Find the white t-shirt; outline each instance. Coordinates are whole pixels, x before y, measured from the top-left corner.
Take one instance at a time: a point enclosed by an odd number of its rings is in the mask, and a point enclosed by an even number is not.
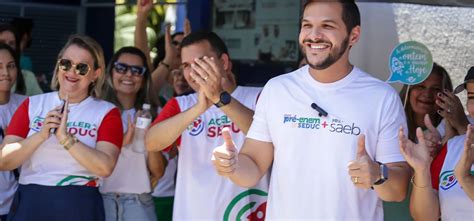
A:
[[[47,186],[54,186],[77,185],[98,187],[100,185],[102,178],[95,175],[80,164],[72,156],[59,142],[55,136],[50,136],[47,140],[40,144],[34,153],[22,165],[19,183],[24,185],[29,184],[35,184]],[[120,148],[123,138],[122,125],[118,109],[111,103],[91,97],[88,97],[79,103],[69,105],[68,119],[67,127],[68,133],[74,136],[82,143],[91,148],[95,148],[98,141],[105,141],[113,144]],[[8,135],[13,135],[25,138],[30,136],[40,131],[47,113],[61,104],[57,91],[30,97],[23,102],[15,113],[11,121],[8,131]]]
[[[268,177],[264,177],[258,187],[251,190],[237,186],[228,179],[217,174],[211,160],[212,152],[214,148],[223,144],[221,132],[224,127],[229,127],[234,141],[239,151],[243,143],[245,136],[239,128],[218,108],[213,106],[200,116],[181,134],[178,164],[178,168],[173,216],[173,220],[235,220],[241,210],[241,218],[244,219],[263,209],[266,201]],[[190,108],[197,103],[198,97],[195,93],[185,96],[181,96],[171,99],[166,105],[155,122],[160,122]],[[238,86],[232,93],[232,97],[253,110],[261,88],[242,87]]]
[[[0,215],[8,214],[13,197],[18,185],[13,173],[10,171],[0,171]],[[18,106],[22,103],[26,96],[16,94],[12,93],[10,96],[10,99],[8,103],[0,105],[0,129],[1,127],[4,133],[12,117]],[[3,143],[3,138],[4,137],[0,136],[0,143]]]
[[[399,151],[398,132],[400,126],[406,127],[406,120],[400,99],[396,91],[387,84],[371,76],[355,67],[345,78],[333,83],[320,83],[312,78],[307,65],[293,72],[271,79],[264,88],[257,105],[253,122],[247,137],[264,142],[272,142],[274,146],[274,155],[268,199],[267,220],[277,220],[281,219],[296,220],[383,220],[383,210],[382,203],[375,191],[356,188],[348,175],[348,163],[356,158],[358,134],[366,134],[366,150],[372,159],[385,163],[405,161]],[[310,106],[313,102],[330,114],[326,117],[319,117],[318,112]]]
[[[5,136],[6,132],[6,129],[8,126],[13,115],[22,102],[27,98],[26,96],[13,93],[11,93],[9,102],[0,106],[0,129],[1,127]],[[3,137],[1,135],[0,137],[0,143],[4,142],[3,141]]]
[[[167,153],[163,153],[164,157],[166,157],[166,158],[168,162],[163,176],[159,179],[157,184],[152,194],[152,196],[157,197],[170,197],[175,195],[175,181],[177,166],[177,160],[178,156],[173,157],[175,158],[170,158],[169,154]]]
[[[431,171],[432,173],[432,179],[434,185],[434,189],[438,190],[441,213],[441,220],[446,221],[469,220],[474,220],[474,201],[471,200],[464,191],[454,175],[455,168],[463,152],[464,148],[465,134],[451,138],[448,142],[442,149],[432,163]],[[474,164],[471,167],[471,174],[474,173]]]
[[[151,187],[148,166],[147,168],[146,153],[138,153],[132,150],[132,145],[144,145],[144,143],[137,142],[122,147],[121,152],[113,172],[110,176],[104,179],[100,189],[100,193],[130,193],[134,194],[151,193]],[[122,112],[122,118],[124,133],[126,133],[128,126],[128,117],[130,114],[131,119],[135,119],[136,109],[130,109]]]

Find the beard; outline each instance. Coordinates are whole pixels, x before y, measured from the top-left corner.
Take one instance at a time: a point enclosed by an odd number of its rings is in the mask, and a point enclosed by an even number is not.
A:
[[[321,61],[316,63],[316,62],[312,63],[310,62],[306,53],[304,49],[304,45],[300,45],[301,49],[302,53],[303,52],[306,63],[312,68],[318,70],[322,70],[326,69],[339,60],[345,52],[348,47],[349,43],[349,36],[347,36],[343,41],[341,45],[341,47],[336,47],[331,50],[328,56]],[[332,47],[332,43],[328,41],[320,40],[315,41],[309,40],[304,40],[303,43],[329,43]]]

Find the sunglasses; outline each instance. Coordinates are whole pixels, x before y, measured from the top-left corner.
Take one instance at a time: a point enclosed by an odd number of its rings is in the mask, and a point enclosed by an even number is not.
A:
[[[58,66],[60,70],[68,72],[73,66],[75,68],[74,72],[79,75],[84,76],[88,74],[91,69],[89,65],[85,63],[80,63],[74,64],[71,60],[67,59],[59,59],[58,62]]]
[[[144,75],[146,71],[146,67],[136,66],[125,64],[126,63],[115,62],[114,65],[114,69],[117,73],[122,74],[126,74],[129,69],[131,73],[131,74],[135,76],[142,76]]]

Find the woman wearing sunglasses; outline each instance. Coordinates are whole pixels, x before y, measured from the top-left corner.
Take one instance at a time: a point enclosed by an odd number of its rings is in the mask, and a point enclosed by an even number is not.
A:
[[[111,103],[98,99],[104,80],[104,61],[102,49],[95,40],[85,36],[75,35],[70,37],[66,44],[59,53],[51,86],[59,91],[30,97],[23,102],[15,113],[10,123],[0,155],[0,170],[10,170],[21,166],[20,183],[9,214],[8,220],[105,220],[102,197],[98,189],[103,177],[109,176],[112,172],[117,160],[123,140],[122,127],[119,110]]]
[[[154,203],[151,195],[152,187],[150,183],[150,171],[152,176],[160,178],[164,174],[165,162],[163,157],[159,152],[147,153],[137,153],[132,150],[132,145],[141,145],[144,151],[144,143],[137,142],[133,142],[136,115],[144,103],[152,104],[151,112],[154,118],[156,114],[156,106],[151,101],[150,96],[152,92],[150,89],[151,81],[150,70],[146,67],[147,61],[145,55],[142,51],[134,47],[123,47],[114,54],[109,63],[106,74],[106,80],[104,88],[104,99],[114,103],[121,110],[125,136],[122,149],[116,166],[111,176],[105,179],[103,184],[100,189],[103,195],[106,216],[106,220],[132,220],[155,221],[157,220],[154,208]]]
[[[21,71],[19,67],[19,61],[18,57],[12,48],[6,44],[0,43],[0,144],[2,143],[5,131],[11,118],[19,105],[21,104],[26,97],[12,92],[12,88],[16,81],[18,76],[21,76]],[[6,220],[6,215],[8,214],[13,198],[13,196],[18,186],[18,184],[12,171],[7,170],[5,171],[0,171],[0,220]]]

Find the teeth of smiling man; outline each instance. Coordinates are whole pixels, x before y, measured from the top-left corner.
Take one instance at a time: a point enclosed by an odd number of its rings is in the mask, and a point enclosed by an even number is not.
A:
[[[323,49],[328,47],[328,45],[316,44],[310,44],[310,48],[315,49]]]

